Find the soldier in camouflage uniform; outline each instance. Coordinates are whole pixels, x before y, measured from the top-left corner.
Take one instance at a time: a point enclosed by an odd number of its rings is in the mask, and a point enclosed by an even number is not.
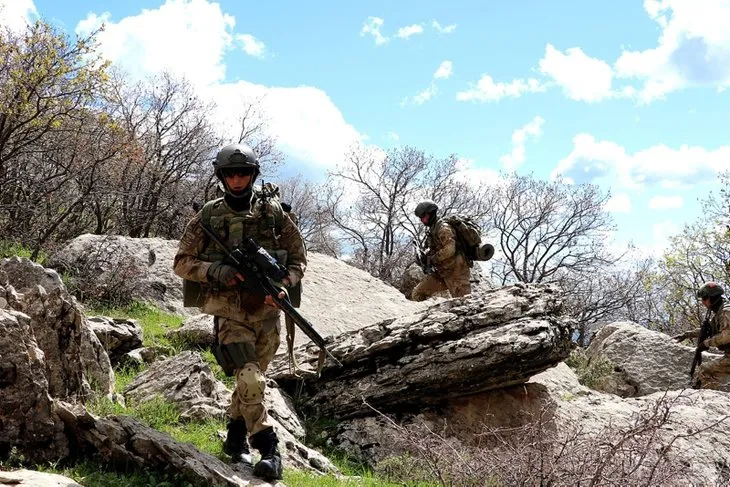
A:
[[[283,471],[277,436],[263,403],[265,388],[265,372],[280,343],[280,311],[269,298],[248,292],[242,286],[243,276],[233,267],[222,262],[225,254],[204,233],[199,224],[201,220],[212,229],[229,249],[239,246],[244,237],[250,237],[285,264],[289,272],[282,285],[290,288],[302,278],[306,267],[306,253],[300,233],[276,200],[265,198],[252,186],[260,171],[255,151],[243,144],[232,144],[218,151],[214,165],[215,173],[225,188],[224,197],[208,202],[187,225],[174,260],[174,273],[187,280],[200,282],[206,290],[202,311],[214,316],[218,346],[234,358],[236,385],[229,410],[228,433],[223,450],[232,457],[232,461],[253,468],[254,474],[265,479],[280,479]],[[247,439],[248,434],[251,446],[261,451],[261,459],[254,467]]]
[[[415,214],[428,229],[426,239],[428,248],[426,253],[435,269],[435,274],[427,274],[424,278],[412,291],[411,299],[417,301],[423,301],[439,291],[448,290],[452,297],[461,297],[471,292],[470,275],[469,265],[463,251],[458,244],[455,230],[447,223],[437,217],[438,207],[436,203],[430,200],[424,200],[415,207]]]
[[[700,350],[706,350],[712,347],[717,348],[725,354],[718,360],[707,363],[703,362],[700,366],[697,375],[695,388],[712,389],[730,392],[730,308],[727,308],[723,297],[724,291],[720,285],[714,282],[707,282],[698,290],[697,295],[710,314],[710,336],[699,345]]]

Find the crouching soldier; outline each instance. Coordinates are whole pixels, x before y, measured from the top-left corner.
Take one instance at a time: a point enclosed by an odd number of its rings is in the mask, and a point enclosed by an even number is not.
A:
[[[721,390],[730,393],[730,309],[726,306],[726,302],[723,297],[724,291],[720,285],[714,282],[707,282],[697,291],[697,296],[708,311],[709,330],[708,335],[697,347],[700,352],[716,346],[725,355],[716,361],[702,363],[699,368],[694,387],[699,388]]]

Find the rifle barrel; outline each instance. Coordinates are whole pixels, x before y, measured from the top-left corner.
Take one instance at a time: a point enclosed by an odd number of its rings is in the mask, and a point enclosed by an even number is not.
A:
[[[292,319],[305,334],[339,366],[342,366],[341,362],[326,348],[324,338],[318,333],[311,323],[296,310],[287,297],[281,299],[278,295],[282,291],[276,286],[265,276],[259,284],[265,295],[270,295],[275,303],[279,306],[282,311]],[[210,228],[201,221],[200,226],[209,237],[219,246],[223,249],[226,255],[236,266],[240,270],[245,264],[238,260],[227,247]]]

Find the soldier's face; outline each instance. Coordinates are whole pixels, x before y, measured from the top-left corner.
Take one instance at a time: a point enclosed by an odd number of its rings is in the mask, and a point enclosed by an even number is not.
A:
[[[710,298],[704,297],[706,298],[701,298],[701,301],[704,306],[709,309],[711,307]]]
[[[224,173],[224,177],[226,185],[231,191],[238,193],[243,191],[247,189],[251,181],[252,173],[246,173],[239,171],[234,172]]]
[[[424,215],[420,217],[421,222],[425,225],[427,225],[429,221],[430,217],[430,215],[429,213],[425,213]]]

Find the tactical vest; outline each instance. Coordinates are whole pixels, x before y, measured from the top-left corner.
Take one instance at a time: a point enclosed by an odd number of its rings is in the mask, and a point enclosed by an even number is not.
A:
[[[252,201],[252,207],[250,211],[242,212],[235,212],[226,205],[223,197],[207,202],[201,211],[201,222],[207,225],[230,250],[241,245],[244,237],[251,237],[282,265],[287,265],[287,252],[280,247],[279,240],[283,223],[283,210],[277,201],[267,198],[260,198],[258,191]],[[195,281],[183,280],[183,306],[188,307],[202,307],[207,293],[211,290],[210,284],[205,284]],[[225,253],[215,242],[209,241],[199,256],[201,260],[212,262],[225,260]],[[300,304],[301,288],[297,286],[290,295],[292,302],[297,308]]]
[[[281,263],[286,265],[285,251],[281,250],[279,242],[283,219],[283,208],[275,201],[253,197],[251,210],[247,212],[236,212],[230,209],[221,198],[207,202],[202,210],[201,221],[208,225],[211,229],[229,249],[239,247],[242,243],[244,237],[251,237]],[[201,259],[211,262],[224,260],[225,255],[222,249],[211,240],[200,255]]]

